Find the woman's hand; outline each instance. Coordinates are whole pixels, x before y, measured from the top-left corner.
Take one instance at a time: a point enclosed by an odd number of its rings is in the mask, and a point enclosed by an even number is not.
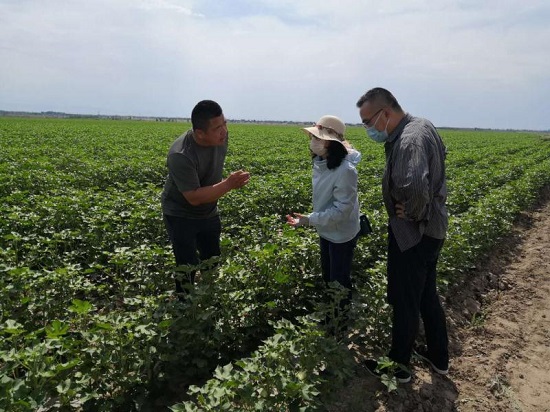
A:
[[[293,213],[290,215],[286,215],[287,223],[288,224],[294,227],[307,226],[309,225],[309,217],[306,215],[298,213]]]

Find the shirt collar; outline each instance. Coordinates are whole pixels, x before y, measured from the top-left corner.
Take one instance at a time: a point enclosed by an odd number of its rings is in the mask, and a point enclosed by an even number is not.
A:
[[[405,126],[409,123],[412,118],[412,117],[409,113],[405,113],[404,117],[401,120],[396,127],[389,136],[387,142],[389,143],[393,143],[402,132]]]

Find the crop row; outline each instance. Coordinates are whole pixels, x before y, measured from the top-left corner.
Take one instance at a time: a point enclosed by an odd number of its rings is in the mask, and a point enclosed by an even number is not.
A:
[[[71,407],[75,410],[153,409],[173,405],[174,410],[255,410],[280,410],[315,407],[331,392],[329,382],[340,382],[352,372],[353,361],[344,344],[350,339],[373,350],[389,336],[384,290],[385,220],[379,185],[384,163],[382,147],[367,141],[362,130],[350,128],[349,139],[364,155],[359,167],[361,208],[370,216],[375,233],[360,241],[354,263],[356,333],[349,337],[327,337],[316,323],[331,306],[325,295],[338,294],[338,288],[327,290],[320,280],[317,237],[312,230],[293,230],[283,225],[282,216],[290,211],[307,211],[311,206],[310,167],[306,140],[298,127],[230,124],[230,148],[225,171],[242,168],[252,172],[251,184],[219,201],[223,219],[222,254],[215,270],[206,264],[192,296],[184,304],[173,298],[173,260],[162,223],[159,200],[165,173],[165,154],[171,142],[188,125],[140,122],[0,119],[0,294],[2,337],[0,348],[0,410],[54,410]],[[510,227],[515,215],[535,199],[540,188],[550,182],[550,146],[534,134],[441,131],[448,148],[450,230],[441,261],[442,286],[455,280]]]

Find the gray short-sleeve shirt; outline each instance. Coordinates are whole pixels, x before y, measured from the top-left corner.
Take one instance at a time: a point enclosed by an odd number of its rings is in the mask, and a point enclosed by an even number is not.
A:
[[[222,180],[222,175],[227,148],[227,140],[223,146],[201,146],[197,144],[193,136],[194,131],[190,130],[175,140],[168,153],[167,160],[168,174],[161,198],[163,214],[191,218],[208,218],[218,214],[217,201],[196,206],[189,204],[182,193],[218,183]]]

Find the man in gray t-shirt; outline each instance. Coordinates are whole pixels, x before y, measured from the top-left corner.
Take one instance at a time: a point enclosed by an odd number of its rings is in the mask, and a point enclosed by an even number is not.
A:
[[[168,174],[161,198],[164,220],[172,246],[177,266],[198,264],[201,260],[220,255],[220,243],[221,225],[217,205],[217,200],[231,190],[243,187],[249,180],[249,173],[241,170],[232,173],[225,179],[221,178],[228,145],[228,134],[226,121],[220,106],[215,101],[205,100],[197,103],[192,112],[192,129],[181,136],[172,144],[167,157]],[[189,285],[194,283],[194,271],[187,278],[183,285],[181,280],[176,278],[176,293],[184,293]]]

